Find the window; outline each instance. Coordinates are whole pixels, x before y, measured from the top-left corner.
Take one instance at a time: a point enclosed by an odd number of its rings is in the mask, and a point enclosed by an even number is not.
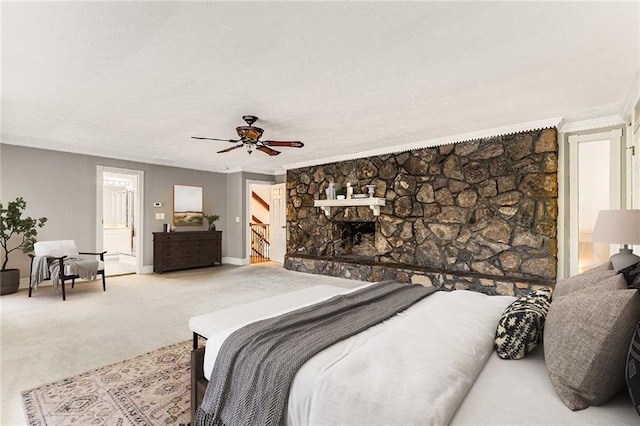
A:
[[[606,262],[612,253],[618,250],[607,244],[596,244],[591,242],[591,236],[599,210],[622,208],[624,193],[622,186],[623,179],[622,168],[622,133],[620,129],[607,132],[569,136],[570,162],[570,179],[569,183],[570,205],[569,241],[570,261],[570,275],[574,275]]]

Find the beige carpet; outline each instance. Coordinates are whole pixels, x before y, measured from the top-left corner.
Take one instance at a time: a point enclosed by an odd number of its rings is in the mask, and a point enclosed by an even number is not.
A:
[[[30,425],[109,425],[130,426],[149,425],[186,425],[190,420],[190,360],[191,340],[155,350],[137,357],[26,391],[22,394],[26,416]]]
[[[190,339],[192,334],[187,324],[190,317],[316,285],[327,284],[350,288],[362,285],[359,281],[307,274],[285,270],[278,263],[268,262],[255,265],[239,266],[228,265],[158,274],[132,275],[107,278],[107,291],[103,292],[100,282],[77,282],[75,288],[67,291],[67,301],[62,302],[60,292],[52,294],[50,287],[41,287],[29,299],[26,289],[0,297],[0,426],[22,426],[27,424],[21,396],[22,391],[126,360],[159,348]]]

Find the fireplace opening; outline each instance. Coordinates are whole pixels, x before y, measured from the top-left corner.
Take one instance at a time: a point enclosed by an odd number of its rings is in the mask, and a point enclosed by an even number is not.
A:
[[[339,222],[337,226],[339,241],[336,248],[336,255],[341,257],[372,260],[376,257],[375,242],[375,222]]]

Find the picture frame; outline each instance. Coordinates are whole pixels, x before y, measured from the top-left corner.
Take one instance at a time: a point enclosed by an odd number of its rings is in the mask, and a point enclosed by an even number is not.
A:
[[[174,185],[173,226],[203,226],[203,186],[179,185]]]

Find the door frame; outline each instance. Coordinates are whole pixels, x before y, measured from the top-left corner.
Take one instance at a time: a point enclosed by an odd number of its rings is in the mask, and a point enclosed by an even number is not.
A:
[[[134,220],[135,234],[134,238],[136,246],[136,274],[144,274],[144,267],[143,263],[144,255],[144,193],[144,171],[140,170],[121,168],[109,166],[98,165],[96,171],[96,250],[102,251],[103,243],[103,173],[108,172],[136,176],[136,195],[135,199],[136,205],[136,214]]]
[[[274,181],[267,181],[246,179],[245,183],[245,223],[244,227],[245,231],[245,258],[246,264],[250,264],[251,256],[251,229],[250,225],[251,211],[251,204],[252,200],[251,193],[251,184],[262,185],[267,185],[269,186],[275,183]]]

